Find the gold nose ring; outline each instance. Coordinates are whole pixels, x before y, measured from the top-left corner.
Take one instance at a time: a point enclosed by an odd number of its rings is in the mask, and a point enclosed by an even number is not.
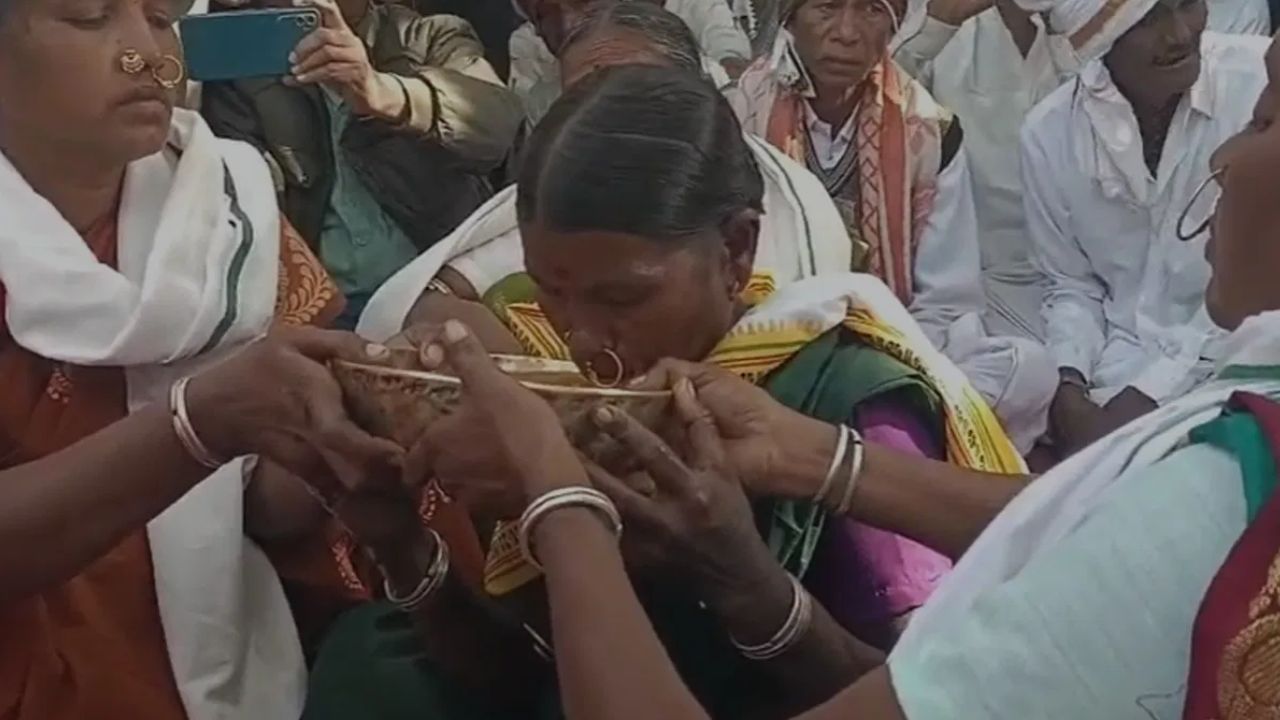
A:
[[[186,78],[186,68],[180,59],[172,55],[167,55],[162,57],[159,63],[152,68],[152,76],[161,87],[167,90],[172,90],[178,87]]]
[[[126,49],[120,57],[120,66],[125,73],[132,75],[136,75],[141,73],[147,68],[147,62],[137,50],[133,49]]]
[[[589,379],[599,387],[609,389],[618,387],[624,379],[626,374],[625,364],[619,355],[613,350],[609,348],[604,348],[599,353],[610,358],[615,366],[615,373],[606,380],[597,370],[594,363],[588,366],[587,374]]]

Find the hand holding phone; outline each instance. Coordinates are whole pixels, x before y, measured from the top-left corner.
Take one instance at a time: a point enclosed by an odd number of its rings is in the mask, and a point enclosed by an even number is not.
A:
[[[351,29],[334,0],[296,0],[320,11],[321,28],[302,39],[291,56],[291,76],[285,82],[304,85],[320,84],[340,96],[351,112],[358,116],[394,120],[401,119],[407,108],[407,97],[401,84],[391,76],[377,71],[372,65],[365,44]]]

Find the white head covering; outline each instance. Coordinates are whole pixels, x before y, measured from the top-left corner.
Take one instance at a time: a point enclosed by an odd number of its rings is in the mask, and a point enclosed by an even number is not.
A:
[[[1105,55],[1119,38],[1149,13],[1158,0],[1016,0],[1025,11],[1047,15],[1049,28],[1052,33],[1064,36],[1068,39],[1081,65]]]
[[[890,11],[895,15],[896,27],[895,33],[890,41],[888,49],[891,55],[895,54],[901,46],[921,32],[926,20],[928,0],[907,0],[906,10],[901,18],[896,17],[896,11]],[[806,0],[785,0],[781,15],[783,26],[789,21],[791,16]],[[889,0],[877,0],[887,5]]]

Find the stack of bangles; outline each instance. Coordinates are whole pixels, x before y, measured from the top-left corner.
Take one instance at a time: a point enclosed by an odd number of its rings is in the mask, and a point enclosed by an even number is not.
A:
[[[865,447],[863,439],[858,431],[846,425],[841,425],[837,427],[839,434],[836,449],[823,482],[818,491],[813,498],[814,502],[841,516],[846,515],[851,510],[856,488],[863,469],[865,458]]]
[[[609,526],[617,537],[621,537],[623,527],[621,517],[613,502],[604,494],[594,489],[583,486],[573,486],[550,491],[535,499],[526,509],[519,520],[518,529],[518,536],[521,552],[525,560],[532,566],[541,570],[542,566],[535,554],[532,538],[540,522],[548,515],[556,510],[574,507],[586,508],[595,511]]]
[[[436,553],[423,578],[412,592],[405,596],[398,596],[385,579],[383,587],[386,597],[404,613],[413,613],[422,607],[443,585],[449,573],[450,565],[450,554],[448,545],[435,530],[428,528],[427,531],[434,541]]]
[[[794,576],[788,575],[793,589],[793,598],[789,614],[781,627],[767,642],[757,645],[745,645],[730,636],[731,645],[746,659],[756,661],[765,661],[777,658],[792,648],[806,633],[811,626],[813,613],[813,602],[811,596]]]
[[[190,378],[184,378],[172,384],[169,395],[169,410],[174,430],[179,441],[191,458],[207,469],[217,470],[229,461],[220,458],[205,445],[198,436],[190,419],[187,406],[186,396]]]

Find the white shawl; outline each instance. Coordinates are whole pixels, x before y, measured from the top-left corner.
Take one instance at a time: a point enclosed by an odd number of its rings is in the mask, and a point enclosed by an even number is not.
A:
[[[819,180],[760,138],[747,134],[745,138],[765,182],[764,208],[756,270],[770,271],[781,284],[835,269],[845,270],[851,266],[851,244],[840,216]],[[357,331],[365,338],[382,342],[402,331],[409,311],[433,279],[447,263],[490,243],[520,242],[516,212],[517,188],[514,184],[497,193],[451,233],[385,282],[371,298],[361,316]]]
[[[1198,390],[1113,433],[1035,481],[990,524],[923,608],[917,611],[894,651],[908,655],[922,651],[932,634],[943,631],[970,610],[980,597],[1019,573],[1032,559],[1066,537],[1094,511],[1107,490],[1127,475],[1156,463],[1183,444],[1191,430],[1217,417],[1227,399],[1238,390],[1274,396],[1280,393],[1280,382],[1267,380],[1214,380]],[[1280,311],[1251,318],[1227,339],[1219,370],[1232,366],[1264,366],[1280,364]]]
[[[125,367],[130,411],[152,402],[164,402],[170,385],[264,334],[272,318],[278,280],[280,228],[272,181],[259,154],[246,145],[216,139],[197,113],[177,109],[172,122],[168,151],[133,162],[127,169],[120,206],[117,271],[98,262],[81,237],[50,203],[36,193],[0,153],[0,280],[7,293],[6,323],[16,343],[42,357],[77,365]],[[191,720],[298,718],[305,690],[305,669],[294,622],[278,579],[266,557],[243,534],[243,457],[220,469],[147,525],[159,608],[175,680]]]

